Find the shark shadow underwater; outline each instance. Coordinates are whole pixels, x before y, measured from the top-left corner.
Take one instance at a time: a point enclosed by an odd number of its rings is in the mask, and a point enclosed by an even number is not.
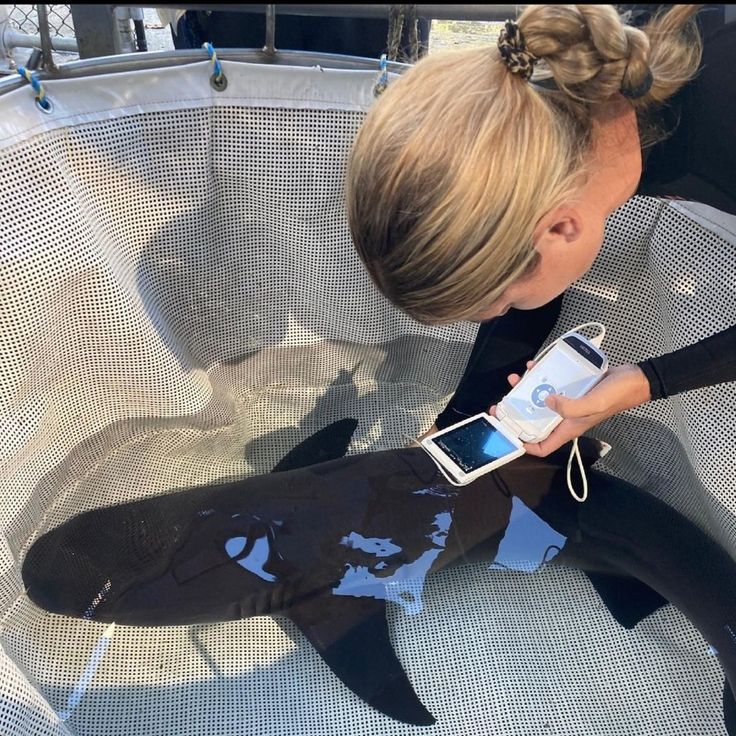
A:
[[[410,613],[422,610],[421,591],[425,576],[449,566],[485,562],[492,566],[533,570],[544,564],[560,564],[584,570],[617,622],[628,629],[668,602],[678,607],[716,651],[727,679],[724,689],[724,719],[729,736],[736,736],[736,562],[692,523],[652,496],[589,467],[600,456],[597,442],[580,439],[591,487],[590,498],[582,505],[570,499],[565,480],[567,448],[543,459],[526,456],[459,489],[448,485],[424,450],[411,448],[343,457],[358,422],[348,418],[324,428],[292,450],[268,475],[182,491],[82,513],[41,536],[27,552],[21,571],[29,598],[44,610],[69,616],[133,626],[182,625],[228,621],[263,614],[284,614],[299,627],[339,679],[368,704],[397,721],[428,726],[436,721],[418,698],[390,642],[385,602],[394,601]]]

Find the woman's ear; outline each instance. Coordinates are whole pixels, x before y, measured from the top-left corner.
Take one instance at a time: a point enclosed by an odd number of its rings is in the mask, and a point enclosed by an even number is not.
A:
[[[548,248],[572,243],[580,238],[582,231],[582,217],[577,210],[567,206],[556,208],[547,213],[538,223],[534,233],[534,246],[541,253]]]

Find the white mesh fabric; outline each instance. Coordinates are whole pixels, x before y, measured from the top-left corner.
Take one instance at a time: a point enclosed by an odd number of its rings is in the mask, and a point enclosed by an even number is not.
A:
[[[566,293],[555,335],[585,321],[600,321],[608,327],[603,347],[612,365],[637,362],[682,348],[736,324],[736,280],[733,273],[736,260],[736,218],[719,214],[719,224],[689,215],[688,207],[646,198],[634,198],[609,220],[604,247],[592,269]],[[600,468],[647,490],[671,504],[713,536],[736,557],[736,441],[733,434],[736,383],[728,382],[649,403],[615,416],[595,428],[592,434],[612,444],[612,451],[598,463]]]
[[[0,97],[1,158],[0,411],[3,432],[0,498],[1,734],[166,735],[418,733],[373,711],[339,682],[292,624],[264,617],[208,627],[120,628],[84,697],[65,725],[59,721],[104,625],[45,614],[24,597],[19,569],[24,553],[39,534],[82,511],[215,480],[266,472],[297,442],[331,421],[349,416],[360,420],[350,453],[399,446],[428,426],[456,385],[472,345],[474,326],[425,329],[394,310],[373,289],[350,244],[341,198],[347,149],[369,103],[375,75],[226,64],[229,88],[219,97],[209,88],[207,64],[47,85],[57,113],[48,117],[35,110],[28,89]],[[428,580],[423,613],[412,617],[390,606],[389,625],[397,651],[421,699],[439,720],[432,734],[554,734],[720,736],[722,673],[701,637],[679,613],[668,606],[631,632],[618,628],[580,572],[549,569],[535,576],[496,572],[478,566],[447,571]],[[644,243],[652,228],[637,209],[625,227]]]
[[[690,624],[672,607],[665,608],[630,632],[616,625],[580,572],[553,568],[536,575],[489,571],[480,566],[446,571],[429,579],[423,613],[411,617],[390,605],[388,620],[396,650],[419,696],[439,722],[429,730],[393,722],[365,705],[335,678],[303,636],[288,620],[257,617],[238,622],[193,627],[119,628],[91,688],[69,723],[75,734],[199,736],[204,733],[225,736],[246,733],[340,736],[344,734],[497,734],[511,736],[529,734],[617,736],[721,736],[723,732],[720,698],[723,677],[716,661]],[[8,620],[5,645],[42,684],[44,696],[61,711],[103,626],[41,614],[30,606]]]

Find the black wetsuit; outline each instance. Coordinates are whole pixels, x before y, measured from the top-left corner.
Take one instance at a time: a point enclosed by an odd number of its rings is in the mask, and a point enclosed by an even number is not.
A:
[[[706,204],[736,215],[736,80],[732,71],[736,68],[736,22],[703,28],[704,48],[702,68],[697,77],[680,91],[668,105],[667,117],[677,125],[672,135],[645,153],[645,165],[637,195],[677,197]],[[535,310],[512,310],[504,316],[481,325],[466,371],[450,404],[437,418],[436,425],[442,428],[482,411],[498,401],[508,390],[507,374],[524,371],[526,361],[532,359],[556,323],[562,303],[562,296]],[[652,399],[667,397],[688,390],[736,380],[736,325],[695,344],[666,355],[651,358],[639,364],[650,383]]]

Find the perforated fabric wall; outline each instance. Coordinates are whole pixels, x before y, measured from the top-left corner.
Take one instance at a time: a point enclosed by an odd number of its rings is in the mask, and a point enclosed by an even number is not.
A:
[[[565,294],[562,313],[554,334],[589,320],[602,321],[608,328],[604,347],[612,364],[633,363],[682,348],[736,324],[736,218],[700,205],[671,203],[635,197],[609,220],[603,250],[590,271]],[[590,433],[611,443],[613,450],[598,463],[600,468],[647,490],[671,504],[713,536],[736,557],[736,439],[734,435],[734,408],[736,404],[736,383],[728,382],[648,403],[607,420]]]
[[[62,720],[104,625],[43,613],[23,593],[19,564],[37,536],[81,511],[210,481],[268,472],[291,447],[317,429],[345,416],[360,419],[350,453],[401,446],[428,426],[447,400],[463,370],[477,328],[465,325],[426,329],[392,309],[373,289],[350,245],[341,199],[347,149],[372,99],[373,73],[226,64],[229,87],[219,96],[208,87],[208,63],[48,84],[54,115],[39,113],[27,88],[0,97],[1,199],[0,338],[2,469],[0,492],[1,734],[172,736],[263,734],[406,734],[420,731],[374,712],[340,683],[291,623],[266,617],[199,627],[119,628],[94,678],[68,720]],[[438,719],[435,734],[484,734],[721,735],[723,674],[703,639],[676,610],[668,606],[629,632],[617,626],[580,572],[549,568],[536,575],[491,571],[483,565],[446,571],[429,579],[420,615],[388,608],[393,644],[421,699]],[[634,333],[588,309],[581,294],[605,294],[630,272],[610,267],[571,293],[564,319],[603,318],[610,326],[614,361],[628,346],[646,352],[649,332]],[[605,258],[633,242],[645,261],[655,228],[659,204],[636,202],[614,219]],[[653,488],[728,541],[729,513],[715,514],[717,485],[707,477],[697,492],[684,485]]]

